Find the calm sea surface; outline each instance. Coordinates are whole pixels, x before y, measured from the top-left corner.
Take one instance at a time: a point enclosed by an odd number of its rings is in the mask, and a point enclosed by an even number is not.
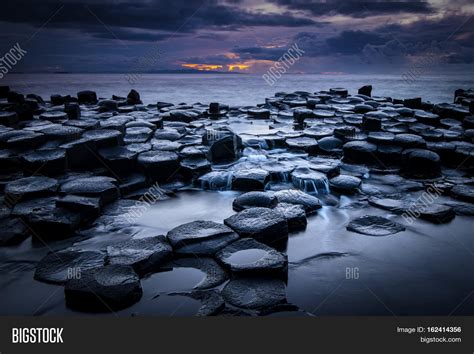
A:
[[[15,90],[25,93],[34,93],[49,99],[51,94],[73,95],[82,90],[95,90],[100,97],[109,98],[113,95],[126,96],[131,88],[138,90],[144,103],[148,104],[160,101],[175,103],[191,103],[198,102],[207,103],[215,101],[231,105],[245,106],[264,102],[265,97],[269,97],[280,91],[292,91],[303,90],[311,92],[328,89],[332,87],[346,87],[352,94],[356,94],[359,87],[369,84],[373,84],[373,95],[397,98],[407,98],[420,96],[425,100],[435,103],[452,102],[454,90],[461,88],[474,88],[474,73],[469,74],[421,76],[416,80],[408,84],[398,75],[283,75],[272,87],[259,75],[230,74],[143,74],[131,85],[123,74],[10,74],[0,81],[0,85],[9,85]]]

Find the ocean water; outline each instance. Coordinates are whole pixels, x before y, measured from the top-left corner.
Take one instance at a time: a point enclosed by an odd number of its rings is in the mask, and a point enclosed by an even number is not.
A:
[[[421,76],[409,84],[399,75],[345,75],[285,74],[271,86],[260,75],[238,74],[141,74],[133,84],[128,83],[125,74],[9,74],[0,81],[0,85],[8,85],[13,89],[23,93],[34,93],[48,99],[52,94],[73,95],[82,90],[95,90],[99,97],[109,98],[113,95],[126,96],[132,87],[140,93],[143,103],[148,104],[163,101],[177,104],[183,102],[190,103],[199,102],[203,103],[216,102],[232,105],[245,106],[263,103],[265,98],[272,96],[279,91],[290,92],[300,90],[312,92],[337,87],[346,87],[351,94],[356,94],[359,87],[369,84],[373,86],[372,95],[396,98],[420,97],[433,103],[452,102],[455,90],[459,88],[474,88],[474,73],[465,74],[445,74]]]

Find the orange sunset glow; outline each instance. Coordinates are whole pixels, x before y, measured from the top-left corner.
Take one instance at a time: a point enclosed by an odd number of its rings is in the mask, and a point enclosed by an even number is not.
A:
[[[181,66],[187,68],[196,69],[200,71],[211,71],[221,69],[224,67],[222,65],[204,64],[181,64]]]
[[[246,71],[250,69],[255,65],[259,64],[268,65],[272,65],[274,62],[270,60],[259,60],[253,59],[249,60],[227,64],[208,64],[186,63],[179,64],[185,68],[195,69],[201,71],[218,71],[223,69],[227,69],[227,71],[235,71],[239,70]],[[236,59],[239,57],[235,56],[225,55],[232,59]]]

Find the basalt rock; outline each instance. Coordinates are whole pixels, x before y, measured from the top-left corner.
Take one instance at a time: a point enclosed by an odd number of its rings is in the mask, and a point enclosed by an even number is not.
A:
[[[366,85],[358,89],[358,94],[364,95],[370,97],[371,95],[372,89],[372,85]]]
[[[71,309],[87,312],[110,312],[120,310],[130,306],[140,300],[142,296],[142,290],[139,278],[131,266],[115,265],[110,265],[91,269],[83,271],[80,278],[74,278],[69,280],[65,286],[65,293],[66,305]]]
[[[172,249],[169,243],[161,237],[149,237],[138,239],[133,239],[118,243],[111,246],[107,247],[107,263],[110,264],[127,265],[132,266],[136,273],[140,275],[144,275],[152,271],[159,269],[159,267],[172,258]]]
[[[298,190],[281,190],[274,194],[277,199],[279,203],[284,203],[300,205],[304,208],[307,214],[311,214],[315,212],[322,207],[321,201],[317,198],[306,193]]]
[[[230,228],[228,226],[211,221],[206,221],[200,220],[181,225],[169,231],[167,237],[176,253],[187,255],[212,255],[231,242],[235,241],[239,236]]]
[[[179,156],[175,152],[167,151],[147,151],[139,154],[137,160],[138,165],[142,168],[149,180],[154,181],[158,181],[163,182],[170,181],[178,172],[180,167],[179,162]]]
[[[281,213],[288,222],[288,228],[290,232],[293,231],[304,229],[306,228],[307,222],[306,213],[304,208],[302,205],[294,204],[283,203],[279,203],[275,208],[275,210]]]
[[[430,178],[439,176],[441,166],[440,162],[441,160],[438,154],[429,150],[417,149],[407,149],[402,154],[402,172],[406,175],[413,177],[424,178]]]
[[[116,184],[116,180],[110,177],[94,176],[96,177],[80,178],[74,179],[61,185],[60,190],[60,194],[71,194],[89,197],[96,197],[100,198],[102,203],[106,204],[111,202],[118,198],[119,194],[118,188]]]
[[[49,283],[62,284],[66,283],[70,278],[77,277],[81,278],[82,272],[90,269],[104,266],[105,253],[97,251],[72,251],[66,250],[64,251],[52,252],[45,256],[37,265],[34,277],[37,280]]]
[[[239,211],[250,208],[257,207],[273,208],[277,205],[278,201],[275,196],[274,196],[269,193],[262,192],[256,191],[248,192],[241,195],[234,200],[232,205],[234,210]]]
[[[77,93],[78,102],[81,104],[95,104],[98,102],[96,93],[94,91],[90,91],[86,90],[87,91],[81,91]]]
[[[13,181],[7,184],[5,188],[5,194],[7,199],[11,201],[16,201],[12,204],[18,203],[22,201],[39,197],[46,196],[50,195],[56,192],[58,188],[58,184],[57,180],[51,178],[40,176],[33,176],[20,179]]]
[[[248,170],[238,170],[233,172],[232,183],[232,189],[236,190],[240,190],[249,191],[255,190],[259,191],[264,190],[266,184],[269,180],[269,173],[262,169],[250,169]]]
[[[375,155],[377,150],[377,146],[371,143],[363,141],[352,141],[347,143],[343,145],[344,157],[344,161],[356,163],[363,163],[368,164],[376,162]]]
[[[222,292],[225,301],[238,308],[256,310],[261,310],[270,308],[286,301],[286,287],[284,282],[278,279],[264,278],[255,278],[238,278],[231,281],[225,286]]]
[[[0,220],[0,247],[13,245],[21,243],[24,240],[30,235],[30,231],[21,219],[17,218],[6,218]]]
[[[240,237],[251,237],[261,242],[268,244],[277,244],[288,237],[288,222],[280,213],[271,209],[257,207],[244,210],[224,220],[224,223],[238,233]]]
[[[232,243],[225,247],[216,254],[216,259],[233,273],[240,274],[278,274],[284,272],[287,267],[287,257],[276,250],[251,238],[242,238]]]
[[[380,216],[367,215],[355,219],[350,222],[347,227],[347,230],[362,234],[373,236],[385,236],[397,233],[405,230],[406,229],[402,226],[385,218]]]
[[[361,184],[361,179],[357,177],[348,175],[339,175],[329,180],[330,188],[342,194],[354,194],[357,190]]]

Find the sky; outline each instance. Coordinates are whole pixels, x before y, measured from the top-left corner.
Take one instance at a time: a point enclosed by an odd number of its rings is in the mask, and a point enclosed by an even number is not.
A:
[[[290,48],[299,48],[297,59],[284,67],[291,73],[390,73],[405,68],[415,68],[426,65],[444,70],[469,70],[473,73],[474,51],[474,2],[469,0],[394,1],[290,0],[91,0],[39,1],[35,0],[3,0],[0,15],[0,57],[18,43],[27,53],[12,70],[18,72],[157,72],[169,70],[193,70],[263,74],[278,61],[282,61]]]

